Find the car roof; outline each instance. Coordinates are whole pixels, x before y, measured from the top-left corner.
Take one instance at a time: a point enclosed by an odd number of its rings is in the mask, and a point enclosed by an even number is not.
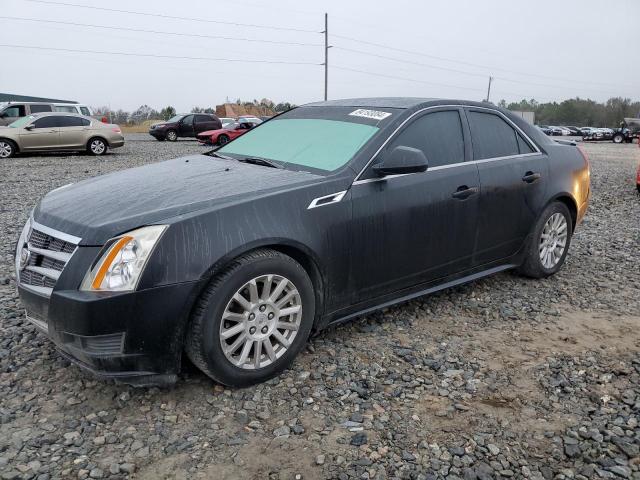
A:
[[[443,98],[421,97],[367,97],[363,98],[356,98],[342,99],[308,103],[302,106],[310,106],[314,107],[321,106],[368,107],[406,109],[429,106],[446,105],[454,105],[487,107],[502,111],[504,110],[491,103],[466,100]]]

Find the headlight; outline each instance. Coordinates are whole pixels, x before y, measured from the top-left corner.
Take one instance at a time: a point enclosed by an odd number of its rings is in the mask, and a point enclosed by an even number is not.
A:
[[[112,239],[107,243],[108,247],[103,252],[99,260],[87,273],[79,289],[87,291],[134,291],[148,260],[156,244],[168,226],[164,225],[155,225],[141,228]]]

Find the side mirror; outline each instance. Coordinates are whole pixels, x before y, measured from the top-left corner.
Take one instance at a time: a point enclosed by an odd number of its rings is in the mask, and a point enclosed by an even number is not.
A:
[[[24,127],[24,129],[30,131],[35,129],[35,127],[32,123],[31,125],[28,125]]]
[[[402,146],[397,146],[379,163],[373,166],[374,172],[380,176],[395,175],[423,172],[427,170],[428,166],[428,161],[425,155],[421,150],[410,147]]]

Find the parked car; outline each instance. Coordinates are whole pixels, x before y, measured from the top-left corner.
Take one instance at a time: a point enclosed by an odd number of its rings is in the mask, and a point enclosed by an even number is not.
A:
[[[223,128],[225,128],[229,125],[236,122],[237,121],[233,118],[227,117],[219,117],[220,120]]]
[[[6,127],[0,127],[0,159],[8,158],[20,153],[37,152],[68,151],[85,151],[94,155],[104,155],[109,148],[116,148],[124,146],[124,138],[118,125],[106,124],[90,117],[74,114],[53,112],[29,115],[19,119]]]
[[[538,128],[546,135],[551,136],[553,132],[552,133],[552,129],[548,126],[544,125],[539,125]]]
[[[53,112],[53,104],[40,102],[8,102],[0,104],[0,126],[5,126],[19,119],[29,115],[44,112]]]
[[[551,131],[551,135],[554,136],[562,136],[563,134],[563,129],[559,128],[561,127],[553,126],[549,126],[549,128]]]
[[[596,129],[592,127],[582,127],[580,130],[580,132],[583,137],[591,135]]]
[[[175,141],[181,137],[195,137],[203,131],[219,129],[223,127],[219,118],[213,114],[178,114],[167,121],[155,124],[150,127],[149,134],[160,141],[168,140]]]
[[[243,122],[236,122],[220,129],[207,131],[198,134],[197,138],[200,143],[208,145],[223,145],[245,133],[258,124],[245,121]]]
[[[570,131],[569,135],[574,136],[581,136],[580,128],[575,126],[567,126],[563,128],[565,128]]]
[[[263,120],[257,117],[251,115],[247,115],[245,116],[239,116],[238,118],[238,122],[250,122],[255,124],[259,124],[263,122]]]
[[[48,193],[37,203],[18,240],[15,261],[19,294],[28,319],[54,341],[65,357],[100,376],[140,385],[175,382],[183,352],[206,374],[225,385],[243,386],[266,380],[285,369],[304,346],[310,332],[400,302],[512,268],[537,279],[558,273],[565,261],[573,233],[585,215],[590,191],[588,160],[573,143],[556,143],[520,117],[487,103],[407,98],[377,98],[319,102],[290,110],[216,150],[95,177]]]

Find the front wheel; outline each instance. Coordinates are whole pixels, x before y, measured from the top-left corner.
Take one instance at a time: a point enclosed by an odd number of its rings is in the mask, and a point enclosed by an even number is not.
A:
[[[533,278],[544,278],[554,274],[560,270],[564,264],[571,240],[572,233],[572,218],[566,205],[561,202],[553,202],[543,212],[537,222],[526,249],[524,262],[519,269],[520,273]]]
[[[222,146],[226,144],[230,141],[230,138],[226,135],[223,134],[218,137],[217,144],[220,146]]]
[[[176,131],[174,130],[170,130],[168,131],[167,131],[165,136],[166,140],[173,142],[177,141],[178,136]]]
[[[246,254],[233,261],[229,268],[212,280],[198,301],[187,333],[186,344],[186,353],[193,363],[211,378],[225,385],[242,387],[261,382],[273,377],[290,365],[297,354],[303,347],[311,331],[315,314],[315,297],[312,282],[303,267],[293,259],[277,251],[264,249]]]
[[[0,159],[12,158],[15,154],[17,149],[15,144],[9,140],[2,139],[0,142]]]
[[[617,144],[619,144],[623,143],[624,139],[624,136],[621,134],[616,134],[613,138],[613,142]]]
[[[87,149],[90,154],[98,156],[104,155],[108,149],[106,141],[100,138],[92,138],[88,143]]]

